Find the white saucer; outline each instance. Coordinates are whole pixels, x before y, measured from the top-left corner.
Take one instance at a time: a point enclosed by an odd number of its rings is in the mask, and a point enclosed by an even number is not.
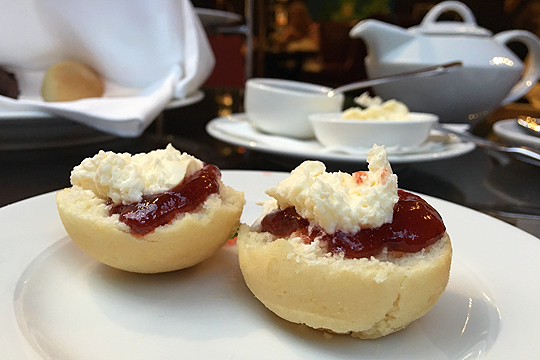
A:
[[[527,133],[526,129],[525,129],[518,125],[516,119],[508,119],[496,122],[493,126],[493,132],[502,139],[502,140],[510,145],[517,146],[527,146],[533,148],[540,149],[540,137],[536,137]]]
[[[448,288],[431,311],[402,331],[380,339],[365,341],[346,336],[330,335],[282,320],[266,309],[247,289],[239,269],[235,246],[226,246],[210,259],[190,269],[158,275],[138,275],[116,270],[98,263],[80,250],[67,236],[57,213],[53,192],[0,208],[1,247],[0,266],[0,344],[3,358],[12,360],[77,359],[85,360],[106,359],[124,360],[153,359],[381,359],[428,360],[468,359],[537,359],[540,352],[540,313],[534,310],[540,296],[540,240],[510,225],[467,208],[427,196],[423,197],[441,213],[452,240],[454,256]],[[255,203],[265,199],[264,189],[287,177],[284,173],[241,171],[223,171],[223,182],[244,192],[247,201],[242,218],[243,222],[250,223],[258,217],[262,209]]]
[[[232,12],[205,8],[195,8],[195,11],[201,21],[203,27],[207,28],[211,28],[228,25],[240,22],[244,18],[240,15]]]
[[[212,136],[227,143],[245,147],[262,152],[287,156],[326,161],[334,161],[355,163],[365,162],[369,149],[352,153],[339,149],[330,149],[326,148],[315,140],[302,140],[279,136],[264,134],[252,128],[245,114],[234,114],[227,117],[222,117],[211,120],[206,127],[207,132]],[[475,147],[474,143],[463,142],[447,136],[433,133],[432,141],[419,147],[417,152],[393,152],[388,148],[388,156],[391,163],[408,163],[439,160],[450,158],[462,155],[472,151]]]

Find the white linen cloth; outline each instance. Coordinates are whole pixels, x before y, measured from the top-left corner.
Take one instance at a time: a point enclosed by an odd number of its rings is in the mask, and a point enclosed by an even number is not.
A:
[[[77,121],[106,132],[127,137],[135,137],[141,134],[172,98],[182,98],[193,94],[207,79],[214,67],[215,59],[203,28],[189,0],[72,0],[68,1],[48,0],[2,0],[0,15],[0,65],[15,73],[19,81],[21,94],[17,100],[0,96],[0,108],[12,110],[27,110],[42,111]],[[90,66],[103,76],[106,85],[104,97],[65,102],[43,102],[40,93],[41,83],[47,67],[64,60],[75,60]]]

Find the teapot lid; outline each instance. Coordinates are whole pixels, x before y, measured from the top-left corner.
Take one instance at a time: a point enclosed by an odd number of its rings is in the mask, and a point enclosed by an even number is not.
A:
[[[492,32],[487,29],[478,26],[474,16],[469,8],[461,2],[455,1],[444,1],[433,7],[426,15],[423,19],[420,25],[409,28],[409,31],[418,34],[429,34],[433,35],[437,34],[452,35],[492,36]],[[436,21],[440,16],[442,14],[449,11],[457,12],[463,20],[463,22],[451,21]]]

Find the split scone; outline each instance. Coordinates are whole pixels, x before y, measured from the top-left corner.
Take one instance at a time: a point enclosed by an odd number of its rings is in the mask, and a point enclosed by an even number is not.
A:
[[[177,270],[194,265],[208,258],[223,246],[237,230],[245,201],[243,194],[223,184],[218,167],[206,164],[190,155],[178,151],[171,144],[164,149],[136,155],[100,151],[95,157],[86,159],[73,169],[71,176],[72,187],[61,190],[56,195],[57,208],[64,226],[71,239],[85,252],[99,261],[116,268],[138,273],[155,273]]]
[[[397,176],[393,174],[384,147],[374,146],[368,156],[369,170],[352,173],[327,173],[323,164],[316,161],[306,161],[294,170],[288,178],[265,192],[274,198],[265,203],[261,217],[251,226],[241,225],[237,240],[240,266],[246,283],[255,296],[269,309],[285,320],[336,333],[344,333],[361,338],[377,338],[404,328],[430,310],[445,290],[449,277],[452,253],[451,243],[440,215],[420,197],[397,189]]]

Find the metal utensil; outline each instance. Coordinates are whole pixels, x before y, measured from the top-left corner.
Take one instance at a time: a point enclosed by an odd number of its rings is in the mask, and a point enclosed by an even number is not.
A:
[[[524,128],[531,134],[535,136],[539,136],[540,138],[540,122],[538,122],[538,119],[534,118],[535,117],[520,115],[517,119],[517,123]]]
[[[434,129],[443,133],[454,135],[462,140],[475,143],[477,146],[494,151],[505,153],[519,160],[536,166],[540,166],[540,152],[536,150],[524,146],[518,147],[508,147],[481,137],[476,136],[468,132],[461,132],[450,129],[439,124],[437,124]]]
[[[329,96],[333,96],[336,94],[359,89],[390,82],[415,78],[439,75],[455,70],[463,65],[461,61],[452,62],[413,71],[394,75],[371,79],[353,83],[333,89],[326,94]]]

